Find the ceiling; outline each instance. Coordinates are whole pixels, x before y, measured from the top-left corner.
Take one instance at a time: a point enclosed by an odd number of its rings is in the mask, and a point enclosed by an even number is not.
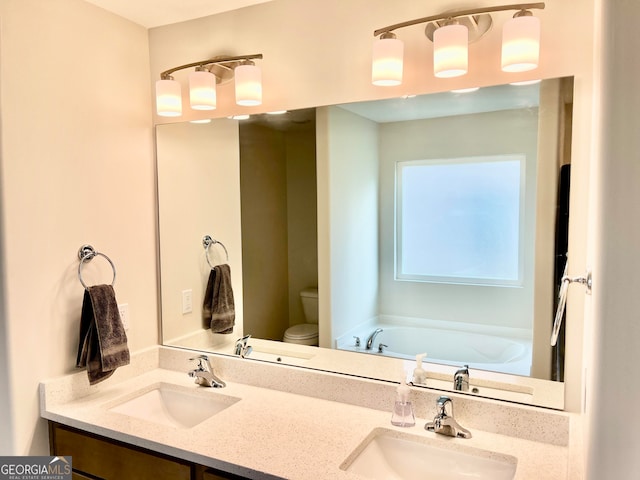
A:
[[[84,0],[147,28],[151,28],[198,18],[237,9],[256,4],[268,2],[273,0]]]
[[[342,108],[379,123],[404,121],[488,112],[535,107],[539,106],[539,93],[540,85],[536,83],[532,85],[502,85],[482,88],[474,92],[466,93],[445,92],[422,95],[410,98],[396,98],[340,105]]]
[[[540,83],[529,85],[501,85],[482,88],[474,92],[466,93],[446,92],[421,95],[409,98],[397,98],[368,101],[337,105],[339,107],[378,123],[383,123],[407,121],[517,109],[535,108],[539,106]],[[286,115],[257,114],[242,122],[257,124],[281,131],[288,131],[315,128],[315,108],[288,111]]]

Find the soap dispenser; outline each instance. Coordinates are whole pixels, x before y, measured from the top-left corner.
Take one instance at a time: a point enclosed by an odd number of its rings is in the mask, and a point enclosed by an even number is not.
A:
[[[403,377],[400,385],[397,389],[397,394],[393,409],[391,421],[392,425],[403,427],[411,427],[415,425],[415,418],[412,404],[409,400],[410,389]]]
[[[425,384],[427,377],[426,372],[427,371],[423,370],[422,363],[423,358],[426,357],[426,353],[416,355],[416,367],[413,374],[413,384]]]

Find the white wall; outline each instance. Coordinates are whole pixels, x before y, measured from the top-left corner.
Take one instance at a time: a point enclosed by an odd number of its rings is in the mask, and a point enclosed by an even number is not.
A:
[[[532,329],[534,261],[535,216],[538,114],[537,109],[522,109],[413,121],[380,124],[380,191],[381,215],[380,314],[528,329]],[[400,281],[395,280],[395,213],[396,162],[414,160],[431,160],[502,154],[525,154],[524,219],[523,252],[523,284],[518,287],[504,287]]]
[[[166,340],[172,340],[209,326],[202,319],[203,296],[211,269],[206,259],[202,239],[206,234],[222,242],[227,249],[234,293],[236,319],[234,331],[238,334],[242,333],[243,319],[242,285],[243,277],[241,249],[237,247],[241,233],[240,218],[240,186],[238,136],[238,122],[234,120],[217,119],[209,124],[178,123],[158,126],[156,131],[158,175],[161,269],[161,296],[163,335]],[[209,258],[213,265],[227,263],[224,249],[219,244],[209,248]],[[182,314],[182,290],[192,289],[193,312]],[[217,335],[213,342],[235,341],[236,335]]]
[[[337,107],[318,108],[317,127],[319,270],[320,346],[330,347],[329,342],[343,335],[352,328],[375,317],[378,307],[378,251],[379,211],[378,199],[379,183],[378,127],[376,123]],[[325,330],[330,318],[331,332]]]
[[[142,28],[80,0],[0,0],[0,73],[2,182],[0,186],[3,221],[3,269],[4,329],[6,336],[8,363],[0,362],[2,387],[9,375],[13,430],[2,425],[2,454],[48,454],[46,422],[39,419],[38,381],[74,371],[83,289],[77,278],[77,248],[88,242],[114,260],[118,276],[115,286],[118,301],[129,304],[132,327],[128,333],[130,349],[134,351],[157,343],[156,247],[149,65],[147,32]],[[107,263],[97,258],[87,268],[85,281],[103,283],[111,280],[111,271]]]
[[[586,477],[591,480],[614,478],[618,480],[637,479],[640,474],[640,438],[637,433],[640,423],[638,369],[640,362],[640,297],[637,293],[640,289],[640,257],[638,250],[640,243],[640,157],[640,121],[637,114],[640,104],[637,88],[640,81],[640,64],[637,53],[640,48],[637,21],[640,11],[640,5],[636,0],[604,1],[597,2],[602,11],[601,63],[597,78],[602,81],[598,96],[601,113],[597,118],[596,144],[599,148],[594,175],[597,220],[594,264],[593,309],[594,313],[593,350],[588,365],[591,369],[586,406],[588,422]]]

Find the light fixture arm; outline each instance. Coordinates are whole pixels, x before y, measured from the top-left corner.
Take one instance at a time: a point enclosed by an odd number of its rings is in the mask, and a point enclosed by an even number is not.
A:
[[[177,71],[194,67],[204,67],[212,65],[239,64],[244,61],[263,58],[263,54],[250,54],[252,55],[229,56],[221,56],[201,61],[194,62],[169,69],[160,73],[160,79],[166,80],[171,78],[171,74]]]
[[[518,10],[518,11],[534,9],[545,9],[545,2],[534,3],[514,4],[501,6],[478,8],[474,9],[462,10],[455,12],[449,12],[445,14],[440,14],[394,24],[376,30],[372,33],[376,37],[382,34],[391,32],[398,29],[423,23],[437,22],[445,20],[458,18],[501,11]]]

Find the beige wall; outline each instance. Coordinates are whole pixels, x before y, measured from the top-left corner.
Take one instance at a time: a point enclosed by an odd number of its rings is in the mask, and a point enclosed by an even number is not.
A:
[[[202,242],[203,236],[208,235],[224,244],[229,255],[228,261],[221,245],[210,246],[209,259],[212,265],[229,263],[234,294],[236,318],[234,332],[239,336],[242,331],[243,319],[242,284],[243,278],[241,249],[232,247],[238,244],[241,232],[240,219],[240,183],[238,143],[238,121],[226,119],[217,119],[209,124],[176,123],[156,126],[159,211],[159,229],[161,280],[161,313],[164,339],[169,341],[201,330],[205,324],[202,319],[203,296],[210,272]],[[192,313],[182,313],[182,290],[192,290]],[[236,335],[216,335],[208,339],[213,343],[230,343],[236,340]]]
[[[265,94],[263,109],[294,108],[500,83],[537,76],[544,77],[577,76],[573,158],[584,160],[587,174],[591,150],[593,0],[551,0],[540,14],[543,23],[542,58],[538,71],[511,76],[498,71],[500,29],[494,28],[486,38],[471,47],[470,74],[453,80],[434,79],[428,61],[431,47],[418,27],[401,32],[408,46],[406,81],[402,87],[387,89],[370,86],[370,53],[373,28],[425,15],[424,4],[410,0],[278,0],[239,11],[156,29],[148,32],[79,0],[0,0],[1,23],[2,189],[5,307],[13,424],[11,453],[46,452],[46,430],[38,419],[37,384],[40,379],[72,371],[82,291],[75,276],[77,248],[88,241],[109,255],[119,268],[116,292],[121,303],[130,303],[132,324],[131,347],[135,350],[157,342],[155,242],[150,86],[161,70],[220,53],[241,54],[262,52]],[[589,185],[573,189],[572,205],[584,211]],[[575,273],[585,270],[587,243],[582,241],[575,254]],[[579,410],[583,391],[579,384],[569,392],[569,409]],[[569,336],[582,339],[582,318],[568,322]],[[456,7],[450,0],[429,1],[429,10],[435,12]],[[222,117],[240,109],[223,100],[215,115]],[[572,237],[586,238],[585,230],[572,225]],[[582,357],[578,354],[576,369],[581,372]],[[572,301],[584,303],[583,295],[575,295]],[[478,6],[495,4],[482,0]]]
[[[263,105],[258,107],[236,107],[233,102],[233,87],[230,83],[219,88],[218,108],[213,115],[220,118],[241,111],[247,113],[318,106],[447,90],[466,87],[500,84],[537,77],[545,78],[590,74],[592,31],[583,25],[591,25],[593,0],[578,0],[571,2],[560,0],[547,1],[545,10],[535,12],[541,18],[543,27],[541,65],[535,72],[508,74],[500,71],[501,28],[496,27],[513,15],[508,12],[494,14],[495,27],[481,40],[470,47],[470,70],[467,75],[452,79],[435,79],[432,70],[432,45],[425,39],[423,26],[415,26],[397,31],[406,45],[405,81],[402,86],[389,88],[371,85],[371,49],[374,29],[394,23],[456,8],[456,2],[449,0],[430,0],[426,12],[424,3],[411,0],[277,0],[252,7],[149,30],[152,82],[157,80],[161,71],[189,62],[224,54],[236,55],[262,52],[264,59],[258,61],[263,73]],[[175,73],[175,78],[186,85],[187,70]],[[490,0],[475,1],[477,7],[496,5]],[[183,118],[188,119],[197,115],[186,106]],[[157,122],[173,121],[156,117]],[[185,96],[182,105],[189,106]]]
[[[244,334],[250,334],[258,338],[280,340],[289,324],[287,193],[287,171],[284,136],[282,132],[259,125],[247,124],[240,127],[240,144],[242,199],[242,233],[244,296],[246,319]]]
[[[304,128],[291,130],[285,134],[285,144],[287,163],[287,214],[288,238],[289,324],[294,325],[306,322],[299,291],[311,287],[318,287],[317,220],[317,203],[316,144],[315,122],[309,122]]]
[[[47,424],[39,418],[38,381],[74,371],[83,289],[77,278],[77,249],[88,242],[111,258],[117,267],[116,295],[120,303],[129,303],[132,328],[128,332],[130,349],[134,351],[157,343],[156,249],[150,90],[147,31],[140,27],[79,0],[1,0],[0,5],[0,24],[2,154],[3,275],[4,321],[9,365],[0,361],[0,369],[8,370],[13,430],[2,427],[2,454],[47,454]],[[86,270],[86,281],[103,283],[111,280],[109,264],[98,258]],[[7,383],[4,371],[0,381]]]
[[[152,81],[158,80],[160,71],[192,61],[222,54],[262,53],[264,101],[262,106],[247,108],[233,105],[233,90],[231,84],[219,88],[219,106],[213,115],[221,117],[240,112],[247,113],[316,106],[450,90],[456,88],[502,84],[525,79],[576,76],[573,156],[572,215],[570,237],[572,256],[572,271],[578,274],[587,268],[587,213],[591,151],[592,97],[594,0],[547,0],[545,9],[536,13],[542,20],[541,63],[536,71],[510,75],[499,70],[501,29],[495,27],[481,40],[470,47],[470,70],[467,75],[453,79],[439,79],[432,76],[432,45],[424,40],[423,27],[417,26],[398,31],[406,46],[405,80],[402,86],[390,88],[372,86],[370,80],[370,60],[374,29],[406,20],[425,16],[425,4],[412,0],[284,0],[277,0],[253,7],[149,30]],[[583,388],[582,352],[584,295],[575,294],[569,300],[568,309],[567,408],[576,412],[582,408]],[[429,2],[429,11],[436,13],[458,7],[452,0],[434,0]],[[513,15],[507,12],[493,15],[497,26]],[[478,7],[496,5],[491,0],[476,1]],[[175,77],[185,84],[187,72],[180,72]],[[197,117],[185,107],[184,119]],[[328,251],[330,244],[319,245],[319,252]],[[319,264],[320,276],[326,266]],[[167,119],[155,118],[156,123]]]
[[[304,288],[317,286],[317,240],[315,130],[313,121],[300,126],[293,124],[276,128],[253,123],[241,124],[240,135],[243,265],[245,312],[244,334],[250,334],[259,338],[281,340],[288,326],[305,322],[299,292]]]

